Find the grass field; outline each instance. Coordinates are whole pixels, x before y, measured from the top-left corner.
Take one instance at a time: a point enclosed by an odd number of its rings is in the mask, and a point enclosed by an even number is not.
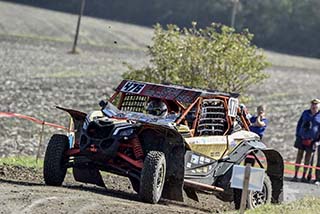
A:
[[[13,165],[26,167],[31,168],[39,168],[39,169],[43,167],[43,159],[38,159],[36,162],[36,157],[26,156],[18,157],[20,156],[16,156],[14,157],[10,157],[0,158],[0,165]]]

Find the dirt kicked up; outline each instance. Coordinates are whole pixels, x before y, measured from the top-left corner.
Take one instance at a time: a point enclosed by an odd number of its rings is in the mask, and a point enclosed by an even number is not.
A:
[[[229,210],[233,210],[234,204],[222,202],[213,195],[201,194],[199,196],[200,202],[193,201],[185,197],[185,202],[180,202],[161,200],[159,204],[154,205],[140,202],[138,196],[132,189],[129,180],[126,178],[108,174],[103,174],[104,181],[107,187],[106,189],[92,185],[83,185],[74,181],[70,172],[67,175],[63,187],[57,187],[45,186],[43,181],[41,169],[27,168],[19,166],[4,165],[0,165],[0,213],[35,213],[39,214],[44,213],[105,213],[221,213]]]

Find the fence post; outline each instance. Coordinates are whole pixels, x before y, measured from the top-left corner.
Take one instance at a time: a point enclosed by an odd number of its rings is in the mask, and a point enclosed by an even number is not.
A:
[[[44,130],[45,121],[43,121],[42,124],[42,128],[41,129],[39,142],[38,147],[36,158],[36,163],[38,163],[38,160],[40,156],[40,151],[42,143],[43,136]]]
[[[77,25],[76,30],[76,32],[73,45],[71,52],[73,54],[77,53],[76,50],[77,43],[78,39],[79,32],[81,20],[81,16],[82,17],[85,6],[85,0],[82,0],[81,3],[81,7],[79,13]]]
[[[246,203],[248,194],[248,190],[250,177],[251,165],[250,163],[247,163],[245,167],[244,179],[243,184],[242,194],[241,199],[240,210],[240,214],[244,214],[244,211],[246,207]]]

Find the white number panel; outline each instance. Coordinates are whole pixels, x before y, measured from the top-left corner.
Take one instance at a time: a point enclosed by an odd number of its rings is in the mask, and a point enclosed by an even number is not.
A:
[[[237,116],[238,103],[238,99],[234,98],[230,98],[228,104],[228,116],[235,117]]]
[[[132,93],[139,94],[143,89],[146,85],[144,84],[128,81],[121,89],[121,92]]]

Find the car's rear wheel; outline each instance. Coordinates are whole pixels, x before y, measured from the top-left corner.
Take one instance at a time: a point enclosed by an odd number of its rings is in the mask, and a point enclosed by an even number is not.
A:
[[[144,166],[141,173],[140,186],[139,195],[142,201],[155,204],[156,203],[160,200],[165,180],[166,170],[166,162],[164,153],[157,151],[150,151],[147,155],[144,161]]]
[[[270,178],[266,175],[265,174],[264,180],[263,187],[262,191],[249,191],[247,198],[246,207],[246,208],[251,209],[253,209],[261,205],[270,203],[271,202],[272,194],[272,188]],[[235,209],[240,209],[241,199],[242,194],[242,190],[238,189],[234,189],[234,199]]]
[[[68,149],[69,145],[68,137],[64,135],[54,134],[51,138],[48,144],[45,155],[44,162],[43,172],[44,180],[47,185],[57,186],[61,186],[65,177],[67,169],[68,168],[64,165],[68,162],[68,158],[65,154],[65,153]]]

